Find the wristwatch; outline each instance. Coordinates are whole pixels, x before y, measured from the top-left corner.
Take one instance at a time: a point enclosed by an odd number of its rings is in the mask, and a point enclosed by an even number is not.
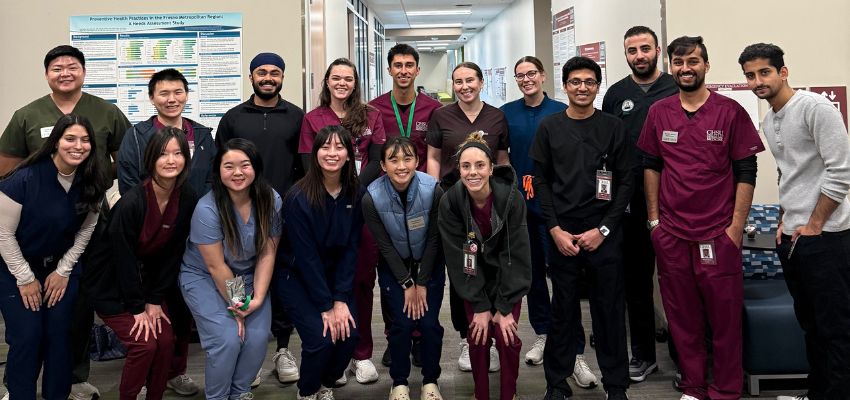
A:
[[[660,224],[660,220],[659,219],[655,219],[653,220],[648,220],[647,223],[647,229],[651,230],[656,227]]]
[[[608,227],[604,225],[603,225],[598,228],[603,237],[607,237],[609,235],[610,231]]]
[[[406,280],[400,283],[403,288],[403,289],[407,289],[413,286],[414,286],[414,281],[412,278],[408,277]]]

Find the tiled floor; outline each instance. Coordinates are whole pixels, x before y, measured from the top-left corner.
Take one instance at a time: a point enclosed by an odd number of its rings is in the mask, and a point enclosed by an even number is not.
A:
[[[451,328],[448,309],[448,296],[446,294],[441,319],[446,330],[441,364],[442,374],[439,382],[443,396],[448,400],[460,399],[469,400],[472,395],[472,375],[457,370],[458,344],[459,338]],[[336,399],[355,399],[359,400],[386,399],[391,383],[387,369],[380,364],[380,358],[387,345],[378,322],[373,322],[375,349],[373,360],[381,376],[379,382],[368,385],[360,385],[353,379],[345,386],[335,391]],[[645,382],[633,385],[628,393],[631,400],[650,399],[678,399],[681,395],[672,389],[671,380],[675,373],[672,362],[667,354],[666,344],[657,344],[660,372],[649,376]],[[107,400],[118,399],[118,388],[123,360],[106,362],[93,362],[90,381],[101,390],[101,399]],[[266,372],[264,383],[253,392],[256,399],[296,399],[296,389],[294,385],[282,385],[269,373],[273,368],[271,357],[275,350],[274,344],[270,342],[268,356],[263,368]],[[519,394],[521,399],[541,399],[545,391],[545,380],[542,366],[528,366],[523,364],[520,368],[519,383]],[[802,382],[775,382],[763,382],[761,397],[745,397],[745,399],[772,399],[779,394],[797,394]],[[203,376],[204,355],[198,344],[193,344],[190,349],[191,353],[188,374],[199,383],[203,384]],[[523,356],[533,342],[535,337],[527,321],[527,316],[523,313],[520,323],[520,336],[523,341]],[[598,387],[590,390],[576,389],[573,400],[605,400],[605,392]],[[411,398],[418,399],[421,379],[417,368],[413,368],[410,381],[411,387]],[[493,399],[498,398],[498,373],[491,373],[491,395]],[[595,373],[599,374],[593,349],[588,347],[587,356],[588,362]],[[290,348],[300,361],[300,346],[298,338],[294,335]],[[586,327],[591,326],[587,303],[582,304]],[[165,399],[181,399],[176,394],[167,390]],[[4,343],[0,347],[0,360],[5,358],[6,347]],[[376,310],[373,321],[380,320],[380,311]],[[204,395],[198,394],[191,399],[202,399]],[[9,366],[3,365],[0,370]]]

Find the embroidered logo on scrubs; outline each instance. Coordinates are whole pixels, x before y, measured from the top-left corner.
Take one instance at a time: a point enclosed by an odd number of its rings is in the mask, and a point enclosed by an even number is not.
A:
[[[420,122],[416,122],[416,130],[419,131],[427,131],[428,129],[428,123],[423,121],[418,121]]]
[[[621,110],[624,112],[630,112],[634,107],[634,103],[632,100],[628,99],[623,102],[621,106]]]
[[[364,131],[362,136],[368,136],[372,135],[372,129],[367,127]]]
[[[706,133],[706,140],[712,142],[722,142],[723,140],[723,131],[721,130],[707,130]]]

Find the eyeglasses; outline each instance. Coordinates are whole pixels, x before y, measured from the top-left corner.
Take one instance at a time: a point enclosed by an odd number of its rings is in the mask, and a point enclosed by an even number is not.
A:
[[[572,79],[573,80],[568,80],[567,83],[570,87],[574,88],[578,88],[583,84],[589,89],[595,88],[599,83],[598,81],[591,79],[586,80]]]
[[[525,78],[534,79],[539,73],[539,71],[535,70],[531,70],[525,73],[518,73],[514,76],[517,81],[521,81]]]

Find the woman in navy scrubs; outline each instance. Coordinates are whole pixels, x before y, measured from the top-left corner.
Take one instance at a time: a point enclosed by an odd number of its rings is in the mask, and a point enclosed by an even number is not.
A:
[[[69,114],[60,118],[40,149],[26,159],[0,182],[0,283],[0,307],[5,323],[8,352],[7,385],[11,398],[18,400],[35,400],[39,370],[43,367],[41,397],[50,400],[67,400],[71,385],[71,358],[68,342],[72,305],[79,289],[79,271],[77,261],[88,243],[95,226],[104,194],[110,183],[106,173],[96,154],[95,136],[91,124],[85,117]]]
[[[304,178],[297,182],[285,196],[283,212],[287,238],[278,259],[282,265],[275,278],[276,290],[291,317],[302,340],[301,378],[298,382],[298,398],[332,400],[334,382],[343,375],[360,336],[356,328],[355,303],[352,293],[358,245],[363,225],[361,206],[362,192],[355,171],[352,138],[347,129],[337,125],[330,125],[319,130],[312,147],[309,167]]]

